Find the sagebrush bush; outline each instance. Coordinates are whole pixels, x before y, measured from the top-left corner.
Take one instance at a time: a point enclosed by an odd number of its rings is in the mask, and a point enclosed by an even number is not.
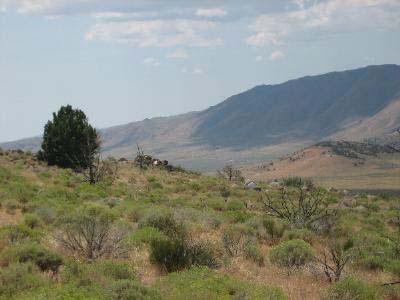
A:
[[[225,249],[228,255],[233,257],[238,256],[242,254],[245,248],[251,241],[248,235],[248,231],[246,227],[236,225],[232,225],[224,229],[222,236],[222,241]]]
[[[181,239],[177,239],[173,240],[169,239],[156,240],[151,241],[151,249],[150,258],[152,262],[156,263],[162,267],[168,272],[172,272],[180,270],[190,266],[190,255],[188,250],[183,240]]]
[[[22,263],[14,263],[6,268],[0,268],[0,298],[6,299],[10,299],[21,292],[26,290],[33,289],[37,288],[46,284],[45,280],[39,276],[37,268],[34,264],[30,263],[20,264]]]
[[[168,238],[163,232],[156,228],[152,227],[141,227],[131,234],[128,239],[128,243],[134,246],[139,247],[143,245],[150,245],[153,240],[167,239]]]
[[[54,223],[56,219],[56,213],[53,208],[47,207],[40,207],[35,210],[35,214],[47,225]]]
[[[158,229],[171,238],[182,238],[186,236],[187,232],[186,228],[182,222],[177,221],[172,212],[164,210],[156,210],[147,215],[144,219],[140,221],[139,227],[145,227],[143,226],[153,227]]]
[[[282,267],[294,267],[298,268],[314,260],[314,252],[312,248],[309,244],[302,240],[289,240],[291,241],[282,242],[270,250],[269,257],[272,263]]]
[[[264,256],[261,251],[260,247],[256,244],[250,244],[245,247],[244,252],[246,258],[256,263],[261,267],[262,265],[263,267],[265,263],[264,260]]]
[[[106,289],[106,298],[113,300],[133,300],[131,299],[140,300],[147,300],[145,299],[151,300],[162,299],[157,292],[146,287],[135,281],[124,279],[122,280],[113,281],[109,283]]]
[[[311,231],[307,229],[292,229],[294,230],[289,230],[284,232],[282,239],[283,241],[287,241],[296,239],[298,240],[302,240],[312,245],[316,239],[316,235]]]
[[[25,214],[23,219],[23,223],[30,228],[33,229],[41,226],[41,220],[38,215],[31,213],[27,214]]]
[[[270,237],[272,241],[274,241],[281,238],[283,235],[285,231],[288,226],[287,224],[281,221],[271,217],[266,217],[263,221],[263,225],[266,231]]]
[[[195,266],[206,266],[212,268],[217,268],[220,266],[220,262],[216,259],[215,254],[212,248],[209,244],[202,242],[194,242],[183,239],[169,239],[154,239],[151,243],[150,254],[150,258],[153,263],[156,263],[168,272],[172,272]]]
[[[63,260],[61,256],[37,244],[33,243],[12,246],[4,250],[1,254],[3,264],[7,259],[9,263],[15,261],[22,263],[29,262],[33,263],[43,271],[51,271],[55,274],[57,272],[59,267],[63,264]]]
[[[34,229],[29,228],[29,227],[24,224],[20,224],[16,225],[6,225],[0,228],[0,239],[5,239],[8,243],[12,244],[21,243],[27,241],[32,241],[39,242],[43,235],[43,233]]]
[[[329,288],[325,297],[328,300],[372,300],[379,299],[378,297],[376,288],[365,283],[359,280],[355,279],[351,277],[348,277],[338,282],[333,284]]]
[[[205,266],[211,268],[216,268],[220,267],[221,263],[217,258],[213,247],[210,243],[203,241],[197,241],[193,242],[193,241],[189,242],[187,241],[188,250],[190,254],[190,264],[193,266]]]

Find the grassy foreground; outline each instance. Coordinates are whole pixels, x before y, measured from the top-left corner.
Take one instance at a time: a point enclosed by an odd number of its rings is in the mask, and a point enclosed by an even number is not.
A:
[[[130,162],[120,163],[116,181],[90,185],[84,182],[81,176],[72,171],[45,166],[28,153],[0,151],[0,299],[400,299],[400,290],[397,284],[381,285],[398,281],[400,274],[400,243],[398,211],[399,199],[385,195],[374,197],[363,195],[355,197],[332,193],[322,189],[326,207],[336,211],[333,230],[314,226],[300,228],[283,219],[267,215],[260,194],[279,199],[280,187],[262,186],[264,192],[245,190],[241,184],[218,178],[185,171],[171,172],[156,168],[141,171]],[[75,224],[95,226],[94,219],[102,229],[110,227],[109,235],[99,239],[106,244],[103,249],[93,245],[93,253],[66,246],[65,240],[69,233],[79,233]],[[320,262],[333,236],[345,241],[341,250],[349,258],[338,282],[329,282]]]

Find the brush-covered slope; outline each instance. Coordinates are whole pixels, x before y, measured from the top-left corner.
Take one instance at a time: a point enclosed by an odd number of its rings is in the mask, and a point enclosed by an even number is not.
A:
[[[390,133],[400,127],[400,65],[382,65],[341,72],[337,72],[316,76],[309,76],[277,85],[263,85],[231,97],[219,104],[201,112],[194,112],[171,117],[155,118],[101,130],[103,141],[103,151],[106,155],[125,156],[132,157],[138,143],[148,152],[188,167],[206,170],[217,168],[231,160],[245,164],[284,154],[325,139],[345,138],[351,140],[362,139]],[[37,138],[33,140],[26,140],[0,145],[6,148],[17,148],[37,150],[40,144]]]
[[[327,187],[332,187],[343,188],[353,190],[391,190],[400,194],[400,152],[390,144],[389,146],[356,142],[339,141],[337,142],[323,142],[288,155],[278,160],[270,161],[251,167],[244,168],[243,173],[248,177],[258,180],[269,180],[292,176],[297,176],[313,178],[317,182]],[[400,141],[399,136],[396,141]]]
[[[353,197],[317,188],[315,192],[324,196],[324,205],[339,211],[331,229],[322,222],[301,231],[295,224],[267,214],[261,196],[280,200],[281,188],[260,184],[263,193],[244,189],[243,185],[220,178],[182,171],[170,172],[156,167],[141,171],[131,163],[120,163],[115,183],[107,180],[94,185],[85,184],[81,175],[72,171],[46,166],[29,153],[0,151],[0,299],[14,300],[27,299],[87,299],[106,300],[129,299],[169,300],[182,299],[253,299],[257,300],[310,299],[336,299],[338,291],[355,299],[399,299],[400,290],[383,286],[383,283],[398,281],[400,259],[394,251],[398,245],[398,232],[395,226],[398,197]],[[327,245],[339,239],[354,256],[345,266],[342,278],[346,280],[351,274],[355,279],[338,284],[329,282],[319,262],[328,250]],[[66,237],[96,251],[96,256],[64,243]],[[111,240],[120,246],[113,251],[98,252],[97,247]],[[175,266],[180,272],[168,272],[167,266]],[[86,244],[81,232],[89,242],[96,238],[97,244]],[[287,184],[286,189],[292,193],[299,191]],[[346,233],[338,238],[337,231]],[[297,266],[290,267],[291,262]]]

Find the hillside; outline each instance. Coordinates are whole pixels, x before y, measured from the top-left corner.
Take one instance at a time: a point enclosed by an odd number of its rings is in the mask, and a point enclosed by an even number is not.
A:
[[[400,179],[400,152],[396,151],[392,146],[383,146],[365,143],[340,141],[338,142],[324,142],[293,153],[277,160],[267,162],[243,169],[243,173],[247,176],[255,180],[270,180],[290,176],[298,176],[312,178],[320,184],[328,188],[333,187],[342,189],[372,191],[376,190],[381,191],[385,190],[390,191],[400,192],[399,177]]]
[[[261,85],[240,94],[230,97],[221,103],[200,112],[193,112],[176,116],[155,118],[101,130],[103,141],[103,150],[105,155],[132,157],[138,143],[148,152],[189,168],[204,170],[215,170],[230,161],[244,165],[278,157],[326,139],[338,139],[357,140],[390,134],[400,127],[400,65],[382,65],[341,72],[335,72],[323,75],[306,77],[276,85]],[[20,148],[24,150],[37,150],[40,144],[39,138],[1,144],[2,148]]]
[[[400,274],[395,206],[398,202],[398,198],[362,196],[353,197],[309,186],[306,196],[319,195],[327,206],[328,212],[323,221],[310,223],[306,228],[269,214],[260,196],[280,200],[281,187],[261,185],[262,192],[243,189],[243,184],[181,170],[172,173],[156,167],[141,171],[130,162],[120,162],[115,182],[104,181],[94,185],[86,184],[80,174],[39,163],[30,153],[1,151],[0,159],[0,299],[91,299],[95,300],[132,299],[284,299],[336,299],[337,293],[349,295],[350,299],[399,299],[400,291],[396,285],[381,286],[385,283],[397,281]],[[329,283],[320,260],[333,242],[352,258],[345,266],[340,283]],[[88,247],[84,240],[98,237],[108,246],[102,251],[89,252],[78,247],[70,247],[66,240]],[[295,197],[299,189],[290,182],[280,184]],[[335,218],[331,214],[335,209],[339,212]],[[90,234],[78,237],[87,229]],[[305,253],[297,259],[295,253]]]

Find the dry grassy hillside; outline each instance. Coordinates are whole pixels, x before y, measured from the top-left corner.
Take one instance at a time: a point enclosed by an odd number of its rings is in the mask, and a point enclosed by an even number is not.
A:
[[[290,176],[299,176],[312,178],[320,184],[326,187],[333,187],[341,189],[370,190],[400,190],[400,153],[380,153],[376,155],[370,155],[358,154],[358,158],[352,157],[348,157],[335,153],[330,147],[320,146],[313,146],[285,157],[281,159],[268,162],[261,165],[245,168],[243,170],[244,175],[255,180],[270,180]]]

